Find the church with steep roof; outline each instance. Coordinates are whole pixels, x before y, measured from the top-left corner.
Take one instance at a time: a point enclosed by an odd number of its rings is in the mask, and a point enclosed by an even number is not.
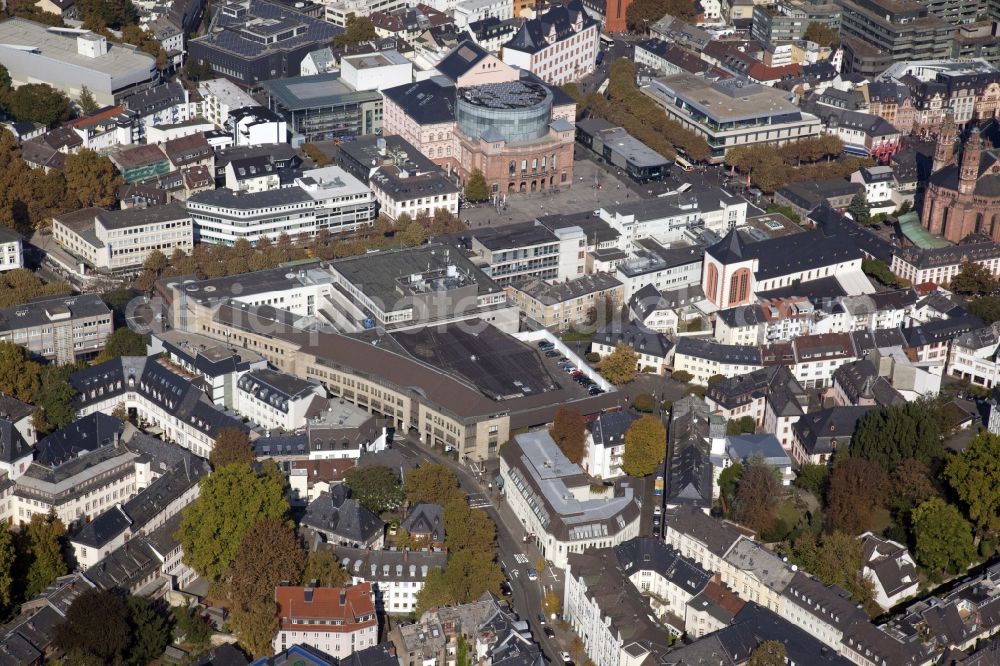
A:
[[[828,235],[819,229],[755,242],[744,237],[735,226],[718,242],[706,249],[703,265],[702,284],[706,299],[719,310],[755,303],[760,293],[824,278],[835,278],[846,294],[853,295],[875,291],[861,270],[862,253],[845,235]]]
[[[973,128],[960,153],[956,155],[958,131],[950,111],[946,116],[937,140],[932,172],[923,203],[921,222],[930,232],[956,243],[972,234],[980,233],[1000,242],[1000,155],[981,134],[979,128]]]

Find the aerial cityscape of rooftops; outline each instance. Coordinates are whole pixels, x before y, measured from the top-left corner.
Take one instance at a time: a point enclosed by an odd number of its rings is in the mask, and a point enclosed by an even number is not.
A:
[[[7,0],[0,12],[0,587],[0,666],[102,664],[228,666],[998,666],[1000,653],[1000,0]]]

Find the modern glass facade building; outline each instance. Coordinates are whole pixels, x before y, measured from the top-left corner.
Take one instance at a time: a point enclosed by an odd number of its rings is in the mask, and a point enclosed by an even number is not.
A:
[[[548,134],[553,100],[551,92],[544,86],[534,82],[512,81],[460,89],[457,94],[456,115],[459,129],[467,136],[481,138],[487,141],[502,140],[509,144],[534,141]]]

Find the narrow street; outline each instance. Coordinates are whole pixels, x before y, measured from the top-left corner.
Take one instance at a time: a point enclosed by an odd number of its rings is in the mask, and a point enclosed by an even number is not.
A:
[[[523,543],[524,530],[512,513],[504,506],[497,507],[497,490],[489,488],[490,480],[484,477],[482,483],[469,468],[434,450],[429,449],[412,439],[394,441],[393,446],[408,458],[446,465],[456,474],[463,490],[473,496],[472,505],[485,510],[495,522],[497,529],[498,559],[507,573],[512,592],[508,600],[516,613],[530,624],[534,637],[551,663],[562,664],[560,653],[565,648],[556,641],[546,636],[538,620],[538,614],[542,612],[543,584],[546,590],[554,588],[562,599],[562,573],[548,569],[540,573],[537,581],[528,581],[526,569],[539,560],[540,554],[531,543]],[[512,575],[516,568],[518,576]]]

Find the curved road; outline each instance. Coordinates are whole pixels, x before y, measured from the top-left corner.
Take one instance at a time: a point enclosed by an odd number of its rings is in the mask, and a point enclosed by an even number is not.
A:
[[[563,648],[554,640],[545,635],[538,621],[538,614],[542,612],[542,579],[550,576],[541,576],[539,581],[528,581],[525,569],[531,564],[518,564],[515,558],[517,554],[525,555],[530,563],[537,561],[538,553],[527,553],[522,540],[524,532],[520,525],[510,525],[493,502],[482,508],[492,517],[497,529],[498,559],[508,572],[512,593],[508,600],[519,617],[529,622],[535,639],[552,664],[562,664],[560,653]],[[472,493],[479,493],[490,499],[490,490],[480,485],[477,477],[469,468],[434,450],[430,449],[410,438],[403,440],[395,440],[392,446],[407,457],[448,466],[457,476],[463,490]],[[513,567],[520,570],[519,577],[509,577]]]

